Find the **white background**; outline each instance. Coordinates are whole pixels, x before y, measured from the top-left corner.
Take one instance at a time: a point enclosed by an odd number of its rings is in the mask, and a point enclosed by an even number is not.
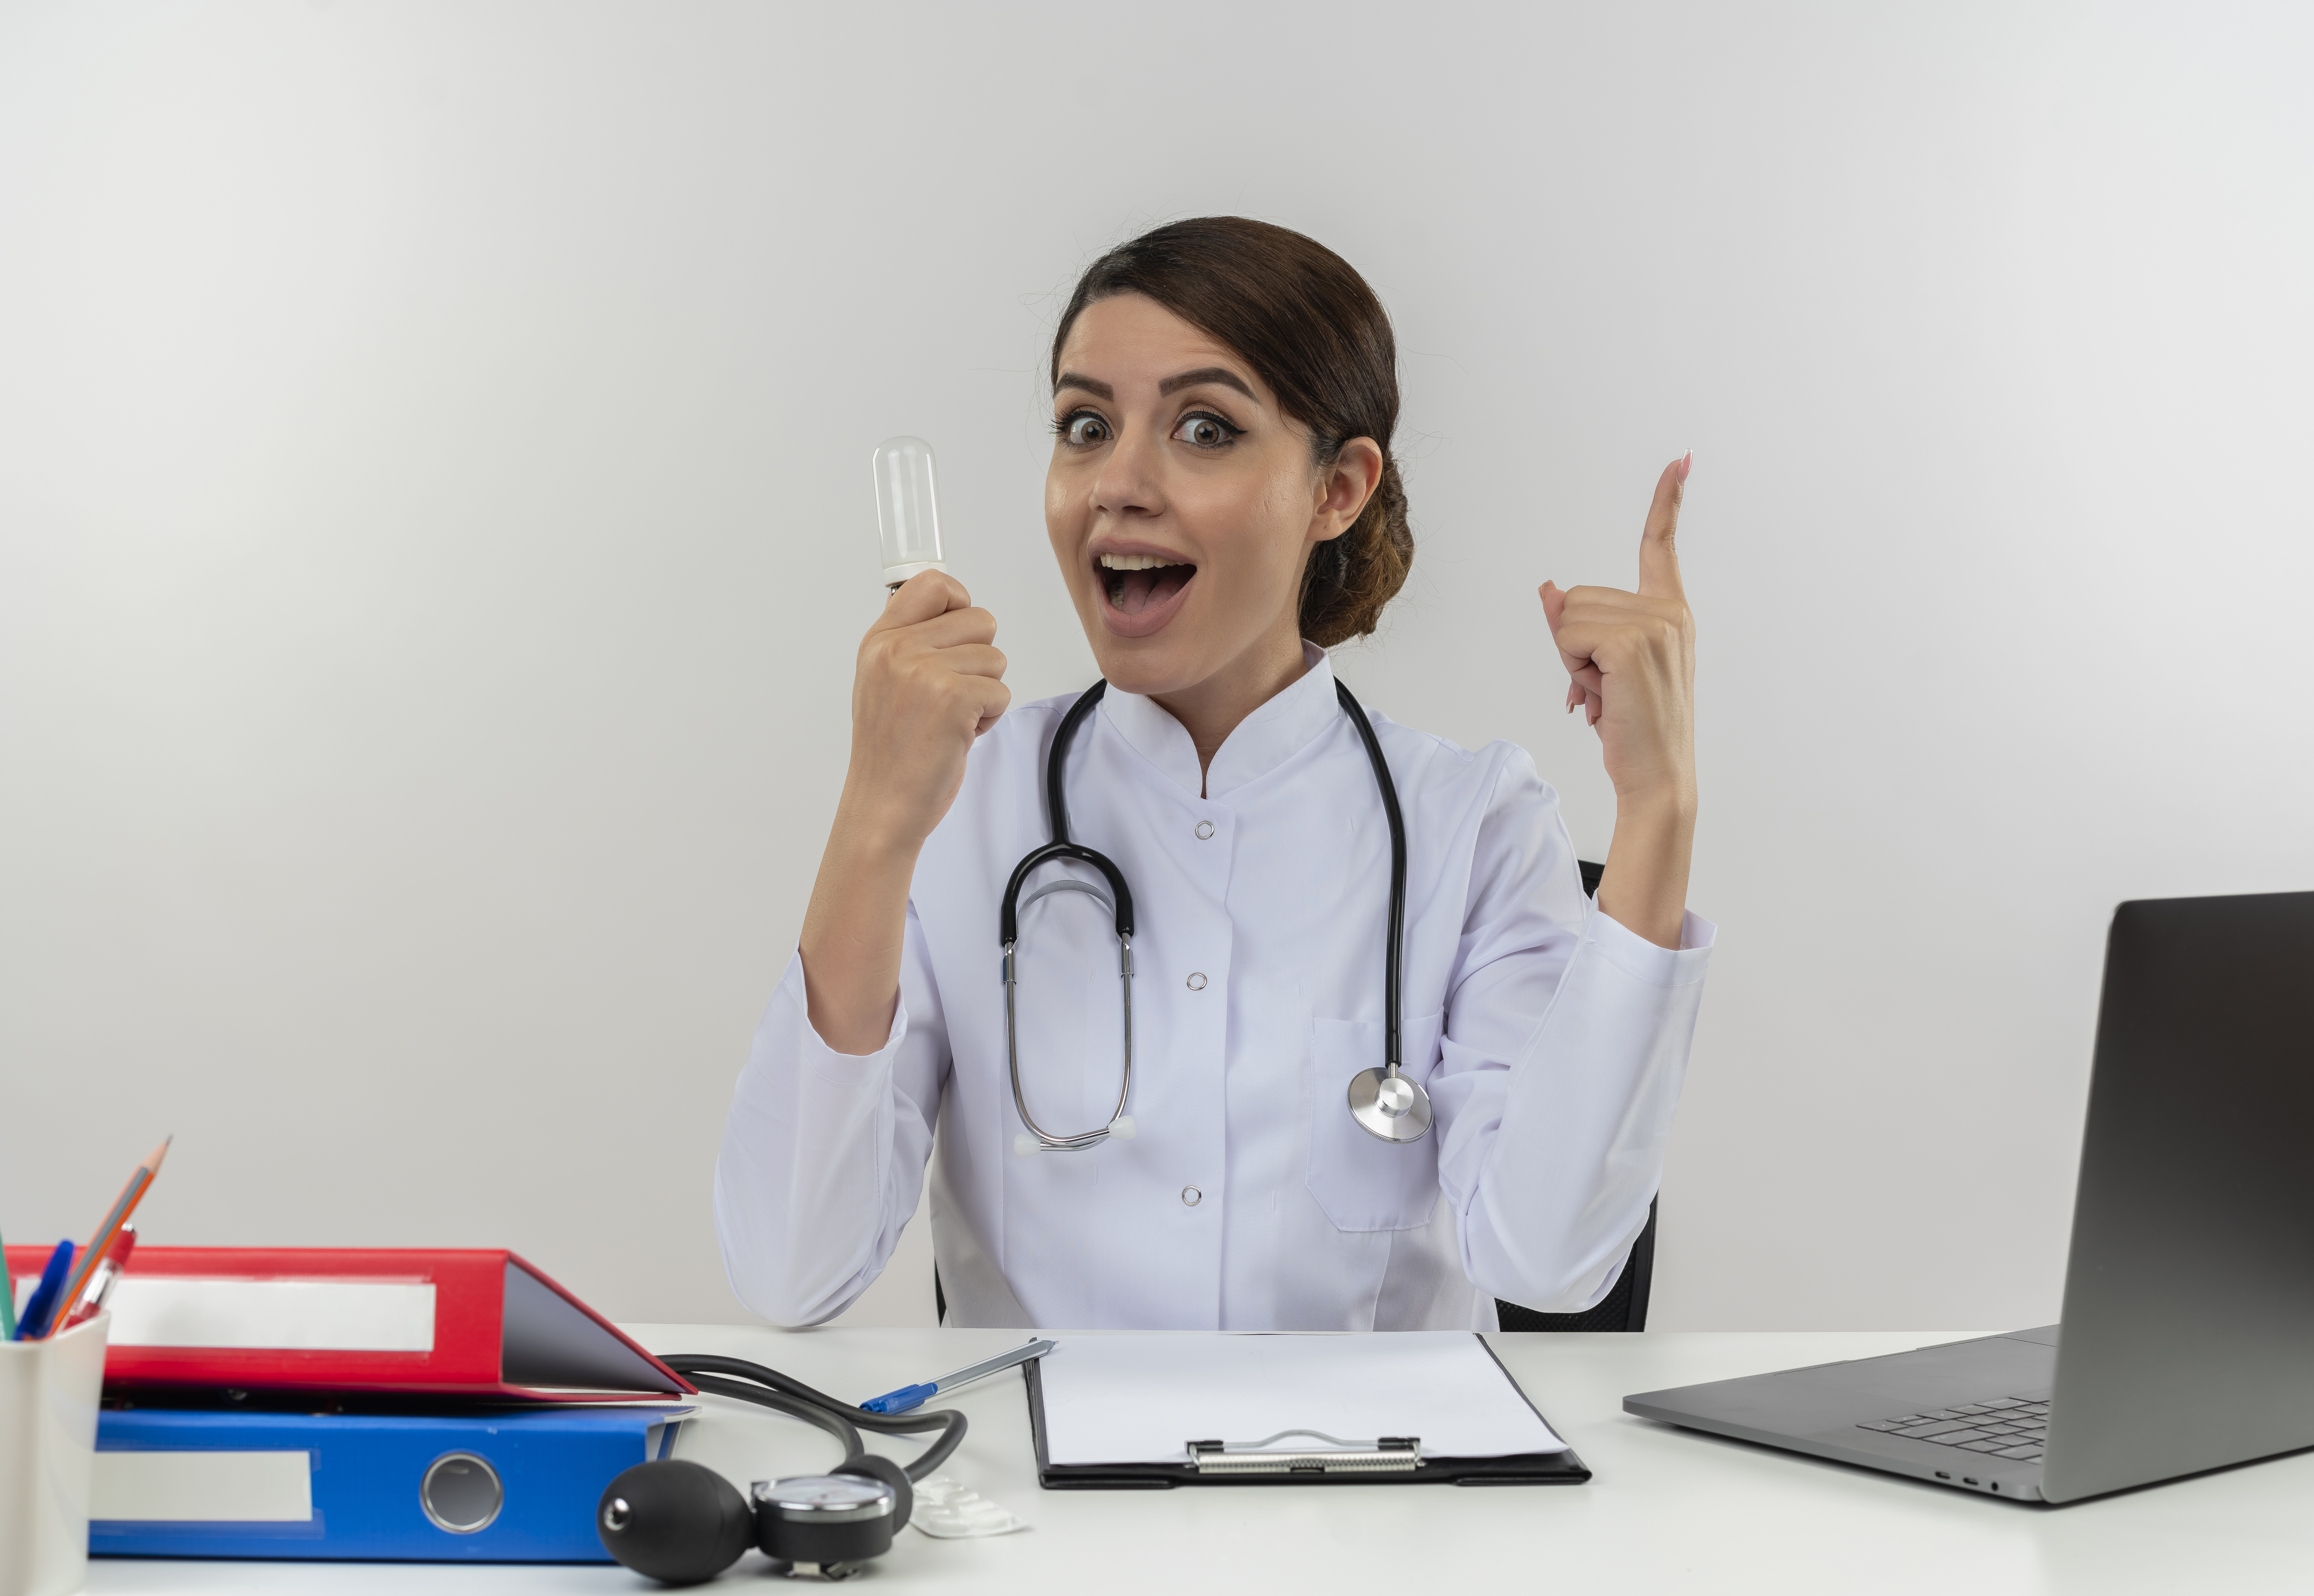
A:
[[[1532,591],[1541,578],[1629,584],[1647,491],[1664,460],[1697,454],[1683,543],[1701,636],[1702,822],[1693,903],[1724,927],[1665,1186],[1657,1327],[2013,1326],[2055,1315],[2106,917],[2122,897],[2314,887],[2307,460],[2314,330],[2314,27],[2304,7],[618,4],[20,4],[0,12],[0,1230],[19,1241],[84,1232],[160,1133],[179,1142],[146,1214],[149,1242],[512,1245],[614,1317],[736,1319],[711,1237],[708,1178],[728,1091],[795,932],[843,766],[851,650],[879,604],[868,451],[903,430],[937,443],[955,567],[999,614],[1019,695],[1068,690],[1093,675],[1041,533],[1038,366],[1060,298],[1099,250],[1165,217],[1238,211],[1310,231],[1365,271],[1398,320],[1418,567],[1382,638],[1336,660],[1367,702],[1468,745],[1502,736],[1531,747],[1594,858],[1612,822],[1593,739],[1566,718]],[[854,1319],[929,1318],[921,1225]]]

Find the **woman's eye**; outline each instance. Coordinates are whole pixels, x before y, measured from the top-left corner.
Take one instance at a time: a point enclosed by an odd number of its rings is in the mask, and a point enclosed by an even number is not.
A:
[[[1080,412],[1064,419],[1059,427],[1065,442],[1073,446],[1083,447],[1095,445],[1108,441],[1110,436],[1108,425],[1100,416],[1088,412]]]
[[[1202,448],[1217,448],[1232,441],[1241,431],[1218,417],[1206,413],[1194,413],[1184,418],[1177,427],[1173,435],[1176,439]]]

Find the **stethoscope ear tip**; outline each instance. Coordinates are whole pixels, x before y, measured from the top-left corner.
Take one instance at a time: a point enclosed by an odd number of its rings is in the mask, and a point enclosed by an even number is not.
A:
[[[1012,1150],[1016,1157],[1028,1157],[1036,1155],[1042,1151],[1042,1145],[1037,1137],[1026,1131],[1016,1134]]]
[[[1137,1134],[1134,1118],[1128,1115],[1119,1115],[1111,1123],[1108,1128],[1110,1137],[1119,1140],[1132,1140]]]

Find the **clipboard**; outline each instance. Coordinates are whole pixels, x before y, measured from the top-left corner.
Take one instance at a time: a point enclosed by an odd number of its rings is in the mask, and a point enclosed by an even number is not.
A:
[[[1453,1484],[1462,1486],[1577,1485],[1589,1481],[1593,1473],[1572,1449],[1509,1455],[1461,1457],[1426,1453],[1416,1435],[1346,1441],[1313,1431],[1290,1431],[1266,1438],[1185,1438],[1179,1460],[1055,1464],[1051,1459],[1040,1358],[1022,1366],[1039,1484],[1045,1489],[1167,1489],[1185,1486]],[[1482,1337],[1476,1337],[1517,1400],[1547,1426],[1542,1415]]]

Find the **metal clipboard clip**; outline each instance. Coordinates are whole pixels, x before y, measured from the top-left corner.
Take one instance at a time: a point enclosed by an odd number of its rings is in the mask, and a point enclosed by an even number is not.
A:
[[[1409,1473],[1424,1466],[1418,1437],[1383,1437],[1372,1441],[1347,1441],[1312,1430],[1289,1430],[1253,1442],[1228,1443],[1215,1439],[1186,1442],[1188,1460],[1201,1475],[1315,1473]],[[1272,1450],[1278,1442],[1295,1436],[1326,1443],[1322,1446]]]

